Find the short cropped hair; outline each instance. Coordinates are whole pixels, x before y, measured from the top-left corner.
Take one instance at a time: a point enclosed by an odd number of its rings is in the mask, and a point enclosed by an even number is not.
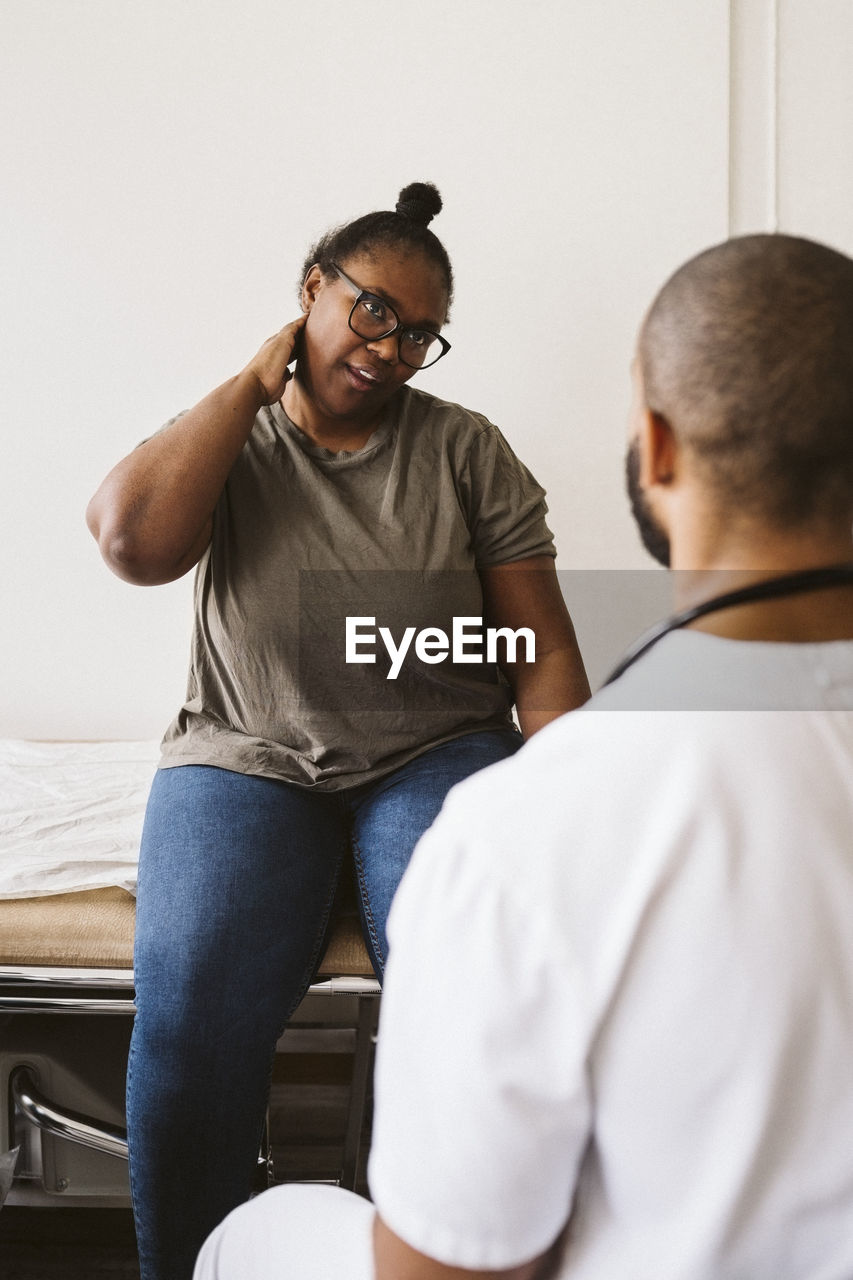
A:
[[[661,289],[644,320],[638,350],[647,406],[667,419],[675,435],[692,454],[719,505],[779,526],[828,521],[853,513],[853,260],[817,242],[776,233],[736,238],[703,252],[680,268]]]

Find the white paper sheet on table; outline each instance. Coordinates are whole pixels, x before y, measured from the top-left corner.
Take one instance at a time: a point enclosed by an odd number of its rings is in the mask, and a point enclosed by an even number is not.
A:
[[[131,891],[135,889],[139,844],[146,800],[159,757],[158,741],[48,743],[0,739],[0,899],[31,897],[118,885]]]

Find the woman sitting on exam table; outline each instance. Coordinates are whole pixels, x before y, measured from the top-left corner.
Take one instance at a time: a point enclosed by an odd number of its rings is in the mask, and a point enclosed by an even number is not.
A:
[[[135,584],[167,583],[197,566],[192,651],[186,702],[167,731],[147,810],[141,850],[135,966],[138,1008],[128,1072],[128,1121],[132,1188],[143,1280],[189,1280],[197,1250],[214,1225],[248,1195],[258,1152],[275,1041],[308,987],[321,950],[344,854],[353,855],[365,938],[378,975],[386,959],[385,918],[412,851],[454,783],[518,750],[523,738],[588,697],[586,677],[555,572],[543,490],[487,418],[406,385],[451,349],[443,334],[453,287],[448,255],[428,224],[442,206],[435,186],[415,183],[402,191],[395,211],[374,212],[326,233],[309,252],[301,277],[301,315],[268,340],[247,366],[117,464],[90,503],[88,522],[110,569]],[[503,357],[512,326],[495,318],[496,362]],[[519,634],[489,662],[500,627]]]

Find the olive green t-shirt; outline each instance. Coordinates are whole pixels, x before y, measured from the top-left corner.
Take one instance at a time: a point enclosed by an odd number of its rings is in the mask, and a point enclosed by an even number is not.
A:
[[[196,569],[194,631],[186,701],[165,735],[161,765],[206,764],[328,791],[356,785],[391,771],[425,750],[463,734],[511,725],[511,693],[495,663],[470,639],[437,660],[436,631],[430,631],[418,657],[418,636],[426,627],[453,636],[454,619],[482,617],[483,605],[478,569],[541,554],[556,555],[545,517],[544,492],[492,424],[480,415],[405,386],[391,400],[382,423],[359,451],[333,453],[316,445],[293,424],[278,403],[261,410],[216,506],[211,543]],[[409,628],[410,647],[399,657]]]

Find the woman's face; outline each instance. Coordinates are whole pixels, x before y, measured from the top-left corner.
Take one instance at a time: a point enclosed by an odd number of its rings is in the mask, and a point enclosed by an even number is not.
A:
[[[327,277],[315,266],[309,273],[303,287],[303,304],[309,313],[303,336],[303,350],[299,365],[299,377],[305,391],[325,418],[365,422],[373,419],[398,388],[408,381],[416,371],[398,359],[398,334],[379,340],[362,339],[350,329],[347,321],[355,299],[352,289],[335,273]],[[376,294],[390,303],[405,326],[440,331],[446,315],[447,290],[442,269],[419,251],[387,249],[354,254],[337,264],[360,289]]]

